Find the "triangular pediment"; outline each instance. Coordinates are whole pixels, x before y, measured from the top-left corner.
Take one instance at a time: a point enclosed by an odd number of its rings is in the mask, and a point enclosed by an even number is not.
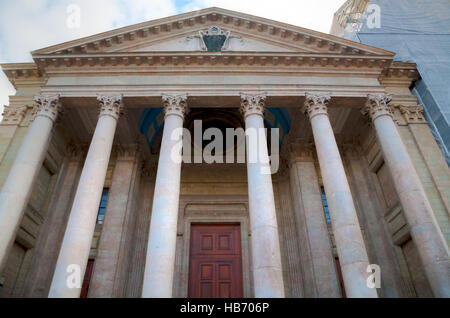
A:
[[[149,21],[49,47],[32,52],[32,56],[83,54],[83,53],[96,54],[143,52],[190,52],[207,51],[203,35],[207,34],[211,27],[218,27],[220,31],[226,38],[224,45],[220,45],[219,51],[252,52],[281,52],[320,53],[367,55],[394,55],[391,52],[315,31],[283,23],[241,13],[214,7],[161,19]]]

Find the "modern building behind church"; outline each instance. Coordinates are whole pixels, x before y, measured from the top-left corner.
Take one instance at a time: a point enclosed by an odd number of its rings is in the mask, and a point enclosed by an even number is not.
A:
[[[330,32],[330,34],[341,36],[351,40],[386,49],[396,53],[393,61],[406,61],[416,63],[420,78],[413,82],[410,88],[424,108],[424,115],[437,142],[441,149],[448,164],[450,164],[450,91],[447,84],[450,80],[450,26],[448,22],[450,17],[450,3],[446,0],[423,1],[419,0],[347,0],[335,14]]]
[[[446,297],[450,297],[449,252],[450,170],[425,120],[422,106],[408,88],[419,78],[415,63],[395,61],[393,52],[284,23],[218,8],[209,8],[126,27],[34,51],[33,62],[0,65],[17,91],[5,108],[0,129],[0,297]],[[202,155],[214,138],[230,129],[268,130],[257,139],[242,138],[213,152],[214,162]],[[180,149],[177,135],[183,128],[193,136]],[[242,145],[246,145],[246,161],[220,160],[226,157],[237,160]],[[249,160],[258,152],[258,161]]]

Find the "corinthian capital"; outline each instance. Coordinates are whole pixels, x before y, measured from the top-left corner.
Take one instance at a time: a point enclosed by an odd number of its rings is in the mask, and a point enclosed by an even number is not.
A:
[[[27,107],[27,106],[16,107],[6,106],[5,106],[2,114],[3,118],[1,122],[2,125],[17,125],[21,123],[26,113]]]
[[[188,111],[187,100],[187,95],[185,94],[181,94],[179,95],[162,95],[162,100],[164,109],[164,113],[166,117],[169,115],[175,115],[179,116],[184,119],[185,114],[187,114],[189,110]]]
[[[245,119],[249,115],[255,114],[263,116],[265,104],[266,96],[265,94],[241,94],[241,102],[240,111],[243,115]]]
[[[377,118],[381,116],[386,115],[392,117],[392,110],[388,103],[392,100],[392,95],[386,94],[369,94],[365,105],[361,111],[362,115],[369,115],[373,122]]]
[[[101,95],[101,94],[96,96],[99,103],[100,111],[99,117],[104,116],[110,116],[117,120],[123,112],[123,101],[122,96],[121,94]]]
[[[310,93],[306,93],[304,106],[302,107],[302,111],[307,114],[311,120],[314,116],[321,114],[328,115],[327,110],[329,101],[331,98],[330,94],[326,93],[314,94]]]
[[[401,113],[406,123],[410,124],[417,123],[427,123],[427,122],[424,115],[424,110],[422,105],[412,106],[405,106],[400,105],[396,106],[400,109],[400,113]],[[394,107],[396,107],[395,104]]]
[[[48,118],[54,122],[62,111],[62,106],[59,97],[59,93],[54,95],[35,95],[35,106],[33,110],[33,119],[40,116]]]

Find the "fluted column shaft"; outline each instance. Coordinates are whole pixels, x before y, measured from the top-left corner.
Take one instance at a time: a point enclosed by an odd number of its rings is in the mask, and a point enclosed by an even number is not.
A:
[[[181,168],[181,150],[179,137],[183,126],[184,115],[187,110],[185,94],[177,96],[163,96],[163,101],[165,116],[162,141],[160,150],[154,194],[145,268],[142,296],[149,298],[172,297],[172,293],[175,259],[177,227],[179,203]]]
[[[247,137],[247,163],[249,208],[251,232],[253,270],[255,297],[259,298],[263,297],[278,298],[284,297],[284,286],[282,272],[280,247],[276,214],[266,137],[264,133],[264,120],[263,115],[265,99],[265,95],[241,95],[241,111],[244,115]],[[258,136],[252,139],[251,135]]]
[[[306,94],[304,109],[310,119],[318,158],[328,203],[332,226],[341,267],[346,293],[350,297],[377,297],[377,291],[367,286],[368,273],[366,271],[369,264],[368,257],[348,182],[327,112],[327,107],[330,96],[324,94],[320,95]]]
[[[100,113],[96,128],[92,139],[78,185],[58,259],[48,297],[65,298],[75,298],[80,296],[81,286],[85,272],[95,228],[98,211],[110,156],[117,123],[122,107],[122,95],[107,95],[98,97],[100,105]],[[73,279],[81,280],[79,285]],[[77,273],[81,276],[74,278]]]
[[[7,259],[8,253],[13,243],[34,184],[48,148],[51,132],[58,114],[61,110],[61,106],[58,95],[42,95],[35,98],[36,104],[34,112],[35,117],[24,139],[12,166],[7,179],[2,188],[0,194],[0,274],[4,268]]]
[[[391,110],[388,104],[391,99],[391,95],[383,94],[369,95],[363,112],[371,117],[386,163],[389,169],[409,226],[412,238],[417,247],[418,252],[427,277],[435,297],[450,297],[450,266],[449,249],[437,223],[430,203],[410,157],[393,120]]]

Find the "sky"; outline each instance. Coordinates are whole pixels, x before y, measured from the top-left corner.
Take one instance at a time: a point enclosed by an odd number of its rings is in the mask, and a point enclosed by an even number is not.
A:
[[[190,1],[186,0],[0,0],[0,63],[32,62],[30,52],[37,49],[137,23],[214,6],[263,17],[311,29],[322,32],[329,33],[334,13],[346,0],[195,0]],[[0,70],[0,111],[9,104],[8,96],[14,95],[15,91],[3,72]],[[79,8],[79,25],[72,18]]]

